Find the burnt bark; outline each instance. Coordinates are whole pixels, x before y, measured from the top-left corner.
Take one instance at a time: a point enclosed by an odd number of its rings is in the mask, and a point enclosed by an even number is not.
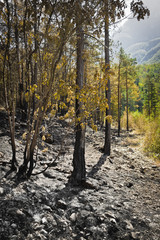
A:
[[[76,24],[77,30],[76,28],[77,34],[77,72],[76,85],[78,86],[76,96],[76,104],[75,108],[76,112],[76,118],[77,120],[80,116],[82,117],[81,122],[76,123],[75,132],[76,130],[75,144],[74,148],[73,161],[73,171],[71,177],[72,183],[78,185],[76,184],[80,185],[84,183],[86,178],[85,159],[85,128],[81,126],[83,125],[80,123],[83,123],[84,119],[83,115],[82,104],[77,96],[77,93],[83,88],[84,82],[84,61],[83,57],[84,45],[84,35],[83,30],[81,24],[80,18],[77,15],[77,26]]]
[[[111,147],[111,125],[110,121],[108,121],[107,117],[111,115],[111,96],[110,81],[109,72],[110,66],[109,49],[109,4],[108,0],[105,3],[105,56],[106,74],[107,81],[106,90],[106,98],[108,102],[108,108],[106,108],[106,114],[105,131],[105,139],[104,150],[104,154],[109,155],[110,155]]]
[[[126,124],[126,128],[128,132],[129,130],[129,113],[128,98],[128,69],[126,69],[126,118],[127,116]]]
[[[9,122],[10,135],[11,139],[12,155],[11,166],[11,170],[16,170],[17,161],[16,160],[16,153],[15,134],[15,109],[16,105],[15,94],[15,86],[14,82],[12,78],[12,71],[10,57],[10,52],[11,32],[11,17],[10,8],[8,0],[6,0],[5,3],[6,3],[7,13],[7,41],[6,45],[5,50],[3,65],[3,80],[4,88],[5,100],[6,108],[8,116]]]
[[[118,137],[120,137],[121,123],[120,125],[121,111],[121,100],[120,85],[120,76],[121,68],[121,64],[119,61],[118,72]]]

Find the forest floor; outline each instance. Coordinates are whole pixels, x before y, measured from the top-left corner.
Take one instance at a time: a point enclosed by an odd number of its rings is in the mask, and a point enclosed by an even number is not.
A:
[[[74,144],[74,131],[70,128],[68,124],[63,122],[53,121],[48,130],[52,135],[53,144],[45,143],[45,146],[41,146],[41,139],[39,142],[39,148],[36,152],[37,165],[34,173],[43,170],[47,163],[51,163],[55,159],[61,148],[61,154],[55,163],[43,173],[32,177],[27,181],[17,181],[15,172],[9,173],[9,163],[12,156],[6,117],[1,112],[0,117],[0,240],[7,240],[86,240],[130,240],[134,239],[139,240],[160,240],[160,234],[160,165],[147,157],[142,152],[139,139],[141,137],[131,131],[129,132],[122,131],[121,137],[117,137],[117,132],[112,128],[112,145],[111,156],[107,157],[101,151],[104,140],[104,131],[99,131],[95,133],[88,126],[86,136],[86,159],[87,181],[88,185],[85,187],[74,187],[69,184],[68,180],[72,170],[72,160]],[[17,158],[20,165],[22,161],[24,147],[22,135],[25,130],[25,123],[17,122],[16,127]],[[48,151],[43,151],[44,148],[48,148]],[[63,141],[63,147],[60,147]]]

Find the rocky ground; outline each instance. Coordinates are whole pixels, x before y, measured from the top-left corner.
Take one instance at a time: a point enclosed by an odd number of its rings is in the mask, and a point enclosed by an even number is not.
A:
[[[160,240],[160,176],[159,172],[160,166],[152,160],[148,158],[141,152],[138,140],[139,136],[130,132],[129,133],[123,132],[119,139],[115,130],[112,130],[112,149],[110,157],[105,157],[101,151],[104,140],[104,134],[102,130],[95,133],[89,128],[87,128],[86,141],[86,162],[88,187],[73,187],[67,182],[72,170],[72,161],[74,138],[74,133],[66,123],[60,122],[53,122],[49,130],[52,134],[52,140],[44,146],[39,145],[39,149],[36,153],[37,167],[33,173],[43,170],[46,165],[54,160],[61,149],[61,154],[57,160],[44,173],[34,176],[32,176],[30,180],[18,182],[15,177],[15,172],[8,175],[9,168],[8,164],[11,158],[11,149],[6,118],[2,123],[2,117],[1,115],[0,130],[0,240],[69,240],[73,239],[78,240],[130,240],[134,239],[139,240]],[[23,148],[22,131],[25,125],[19,122],[16,126],[17,159],[21,163],[23,156]],[[48,151],[42,151],[47,147]]]

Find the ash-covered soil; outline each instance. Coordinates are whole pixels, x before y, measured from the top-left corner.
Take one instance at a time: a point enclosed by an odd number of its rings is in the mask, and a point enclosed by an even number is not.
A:
[[[45,143],[45,146],[41,146],[41,140],[39,140],[39,148],[35,153],[36,167],[34,174],[44,169],[47,164],[53,162],[52,166],[43,173],[32,177],[27,181],[17,181],[15,172],[10,173],[11,148],[6,116],[1,113],[0,126],[0,240],[68,240],[72,239],[77,240],[130,240],[134,239],[139,240],[160,240],[160,202],[160,166],[152,160],[146,157],[140,150],[138,136],[131,132],[127,133],[124,130],[118,139],[116,131],[112,129],[112,149],[110,157],[104,156],[101,150],[103,146],[104,138],[104,131],[99,131],[95,133],[89,128],[87,128],[86,139],[86,156],[87,184],[83,187],[79,187],[71,186],[68,182],[72,169],[72,160],[74,144],[74,133],[67,123],[53,121],[48,130],[52,137],[50,143]],[[17,121],[16,130],[17,159],[19,164],[22,162],[24,146],[23,144],[22,135],[25,130],[25,124]],[[61,153],[55,162],[54,161],[61,148]],[[42,150],[47,147],[47,152]]]

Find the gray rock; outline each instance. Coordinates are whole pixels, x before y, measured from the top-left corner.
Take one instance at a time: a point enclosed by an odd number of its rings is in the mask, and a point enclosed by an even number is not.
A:
[[[47,224],[48,221],[47,221],[46,217],[43,217],[41,221],[43,225],[44,224]]]
[[[159,167],[156,165],[152,165],[152,169],[157,169]]]
[[[46,205],[44,205],[43,208],[45,210],[52,211],[51,207]]]
[[[0,196],[1,196],[4,194],[4,190],[1,186],[0,188]]]
[[[75,222],[77,218],[77,214],[76,213],[72,213],[70,217],[70,220],[73,222]]]
[[[12,240],[17,240],[17,235],[12,235]]]
[[[139,232],[131,232],[131,236],[132,238],[137,240],[139,235]]]
[[[21,216],[25,216],[25,215],[19,208],[16,212],[17,214]]]
[[[94,216],[90,216],[86,218],[85,222],[85,226],[88,227],[96,226],[97,224],[97,220]]]
[[[131,148],[130,148],[127,150],[131,153],[134,153],[134,150]]]
[[[129,188],[130,188],[134,185],[133,184],[132,182],[128,182],[127,184],[126,182],[126,186]]]
[[[14,223],[10,225],[12,226],[11,227],[14,229],[18,228],[16,227],[18,226]]]
[[[105,211],[105,215],[110,218],[112,219],[116,219],[116,217],[114,213],[110,211],[107,211],[106,213]]]
[[[0,158],[3,158],[4,157],[4,153],[2,152],[0,152]]]
[[[134,230],[132,223],[128,220],[124,221],[126,222],[126,229],[129,230]]]
[[[44,229],[43,229],[39,232],[42,234],[46,236],[48,235],[48,232]]]
[[[57,207],[65,210],[66,208],[67,210],[67,205],[65,201],[60,199],[58,201],[57,199],[56,206]]]
[[[82,218],[85,218],[90,215],[90,212],[86,210],[81,210],[80,214]]]
[[[33,217],[34,221],[38,223],[42,222],[41,221],[41,215],[39,214],[35,214]]]

